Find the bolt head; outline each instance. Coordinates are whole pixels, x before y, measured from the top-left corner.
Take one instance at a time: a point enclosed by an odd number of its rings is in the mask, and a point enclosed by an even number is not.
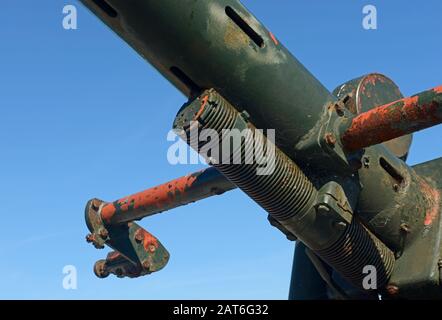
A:
[[[92,234],[88,234],[86,237],[86,238],[87,243],[90,243],[94,242],[94,236]]]
[[[144,260],[142,263],[142,267],[147,270],[151,269],[150,268],[150,262],[148,260]]]
[[[94,266],[94,272],[97,277],[101,278],[105,278],[110,275],[106,267],[106,260],[100,260],[96,262]]]
[[[142,230],[139,230],[135,233],[134,238],[137,243],[141,243],[144,239],[144,234],[140,231]]]
[[[101,201],[97,199],[93,199],[91,205],[92,210],[97,211],[99,210],[101,203]]]
[[[410,233],[411,231],[411,229],[409,225],[405,223],[402,223],[400,227],[402,229],[400,230],[406,233]]]
[[[347,223],[346,223],[342,221],[338,222],[336,220],[333,224],[333,226],[337,229],[341,231],[346,229],[347,227]]]
[[[369,168],[370,164],[370,159],[368,157],[364,157],[363,159],[363,163],[365,168]]]
[[[328,206],[324,205],[319,205],[317,208],[317,212],[320,214],[326,214],[330,212],[330,208]]]
[[[99,234],[101,238],[105,240],[106,239],[108,238],[109,234],[107,230],[103,228],[101,230],[100,228]]]

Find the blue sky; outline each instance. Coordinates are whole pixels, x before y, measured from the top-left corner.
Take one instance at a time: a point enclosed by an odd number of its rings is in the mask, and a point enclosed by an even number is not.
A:
[[[97,251],[83,240],[87,232],[83,217],[85,202],[92,197],[113,200],[196,170],[201,166],[170,166],[166,157],[170,143],[165,139],[176,112],[186,99],[129,47],[75,0],[66,1],[2,0],[0,14],[0,148],[1,152],[0,189],[2,228],[0,235],[0,298],[135,299],[287,298],[293,247],[282,234],[268,225],[265,212],[238,190],[147,219],[141,223],[161,240],[171,253],[169,265],[161,272],[139,279],[96,279],[92,272],[93,262],[105,256],[107,250]],[[384,73],[398,84],[405,96],[442,84],[442,51],[440,14],[442,7],[441,0],[411,1],[343,1],[294,1],[290,0],[268,1],[244,0],[245,4],[330,91],[342,82],[373,71]],[[442,156],[442,126],[416,133],[409,162],[414,164]],[[378,31],[367,31],[362,28],[362,7],[367,4],[377,5],[378,13]],[[72,3],[78,7],[78,30],[65,31],[62,27],[62,7]],[[78,289],[66,291],[62,286],[64,265],[76,265],[78,272]]]

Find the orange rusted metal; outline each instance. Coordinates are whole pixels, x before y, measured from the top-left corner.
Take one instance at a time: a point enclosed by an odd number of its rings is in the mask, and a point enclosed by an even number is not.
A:
[[[421,189],[426,201],[427,205],[427,209],[424,220],[424,226],[427,227],[433,224],[434,221],[436,221],[440,211],[440,201],[441,199],[440,190],[433,187],[427,182],[423,179],[421,179],[420,184]]]
[[[105,224],[117,224],[136,220],[168,210],[215,195],[221,194],[236,187],[214,168],[209,168],[204,170],[176,179],[160,185],[106,204],[100,208],[100,214],[102,219]]]
[[[442,123],[442,85],[414,96],[402,99],[373,109],[356,116],[352,121],[350,126],[344,133],[342,137],[342,143],[347,150],[353,151],[377,144]]]

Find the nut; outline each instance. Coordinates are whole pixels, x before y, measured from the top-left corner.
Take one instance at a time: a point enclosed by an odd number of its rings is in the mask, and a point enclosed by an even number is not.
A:
[[[144,260],[142,263],[142,267],[147,270],[151,269],[150,268],[150,262],[148,260]]]
[[[144,239],[144,235],[141,229],[140,229],[135,232],[134,238],[137,243],[141,243]]]

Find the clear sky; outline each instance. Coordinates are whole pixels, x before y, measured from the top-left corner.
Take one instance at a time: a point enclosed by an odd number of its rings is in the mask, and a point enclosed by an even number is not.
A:
[[[0,6],[0,165],[1,232],[0,237],[0,298],[137,299],[287,298],[294,245],[268,224],[265,212],[238,190],[147,219],[140,223],[159,238],[172,254],[169,265],[159,273],[137,279],[97,279],[92,272],[93,262],[104,257],[108,250],[97,251],[83,240],[87,232],[83,216],[84,207],[88,199],[96,197],[109,201],[144,189],[196,170],[201,167],[188,165],[170,166],[166,157],[170,143],[165,139],[176,112],[185,100],[183,96],[76,0],[22,0],[2,0]],[[405,96],[442,84],[442,25],[440,21],[441,0],[411,1],[388,0],[296,1],[291,0],[263,1],[245,0],[245,4],[330,91],[342,82],[373,71],[384,73],[398,84]],[[414,164],[442,156],[442,125],[416,134],[409,162]],[[78,7],[78,30],[65,31],[62,27],[62,7],[72,3]],[[378,12],[378,29],[370,31],[362,29],[362,7],[367,4],[376,5]],[[78,290],[65,290],[62,286],[64,265],[75,265],[78,271]]]

